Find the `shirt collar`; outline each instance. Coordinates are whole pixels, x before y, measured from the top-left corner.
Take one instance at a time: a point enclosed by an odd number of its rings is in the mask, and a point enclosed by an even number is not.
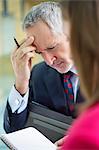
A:
[[[69,71],[73,72],[74,74],[78,75],[78,73],[75,66],[73,65]]]

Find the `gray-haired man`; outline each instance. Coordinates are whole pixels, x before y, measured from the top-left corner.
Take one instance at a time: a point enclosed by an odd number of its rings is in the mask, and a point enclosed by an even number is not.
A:
[[[62,113],[66,115],[72,115],[68,107],[67,99],[64,90],[62,75],[63,74],[69,71],[73,72],[74,74],[71,80],[73,86],[74,98],[74,103],[82,101],[82,99],[79,93],[79,88],[78,84],[79,80],[74,66],[70,49],[69,36],[70,29],[69,22],[64,22],[62,19],[62,15],[60,7],[58,3],[52,2],[45,2],[33,7],[29,12],[25,18],[23,24],[23,28],[26,34],[26,39],[19,48],[15,48],[12,54],[12,64],[14,71],[16,80],[14,85],[9,96],[5,113],[4,127],[7,133],[24,127],[26,120],[28,116],[28,111],[27,107],[29,101],[33,100],[46,106],[49,108]],[[45,63],[41,63],[40,65],[35,66],[31,73],[31,58],[35,57],[35,52],[41,54],[44,59]],[[63,24],[65,24],[65,32],[63,29]]]

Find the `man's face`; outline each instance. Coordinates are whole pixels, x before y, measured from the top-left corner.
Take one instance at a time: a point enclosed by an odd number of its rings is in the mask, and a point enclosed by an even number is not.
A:
[[[70,48],[68,35],[69,33],[69,26],[67,23],[67,28],[65,24],[65,34],[53,33],[46,23],[42,22],[44,21],[39,21],[36,23],[31,28],[30,26],[27,30],[26,28],[26,33],[27,37],[32,36],[34,37],[34,41],[33,45],[37,48],[37,52],[39,52],[40,53],[47,64],[58,71],[58,72],[63,73],[67,72],[73,65],[73,61],[72,60]]]

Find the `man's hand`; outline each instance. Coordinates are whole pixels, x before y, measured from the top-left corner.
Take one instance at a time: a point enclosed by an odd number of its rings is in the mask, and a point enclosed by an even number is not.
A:
[[[35,53],[36,47],[33,46],[34,38],[32,37],[30,37],[24,41],[19,48],[17,48],[12,52],[11,59],[12,64],[16,79],[16,81],[15,86],[18,91],[22,94],[25,94],[28,88],[29,81],[30,77],[30,73],[32,65],[31,58],[33,58]]]

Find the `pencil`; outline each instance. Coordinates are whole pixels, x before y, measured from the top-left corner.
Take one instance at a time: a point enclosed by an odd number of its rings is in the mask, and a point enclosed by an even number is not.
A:
[[[18,49],[20,46],[17,41],[15,37],[14,36],[14,40],[17,46]]]

